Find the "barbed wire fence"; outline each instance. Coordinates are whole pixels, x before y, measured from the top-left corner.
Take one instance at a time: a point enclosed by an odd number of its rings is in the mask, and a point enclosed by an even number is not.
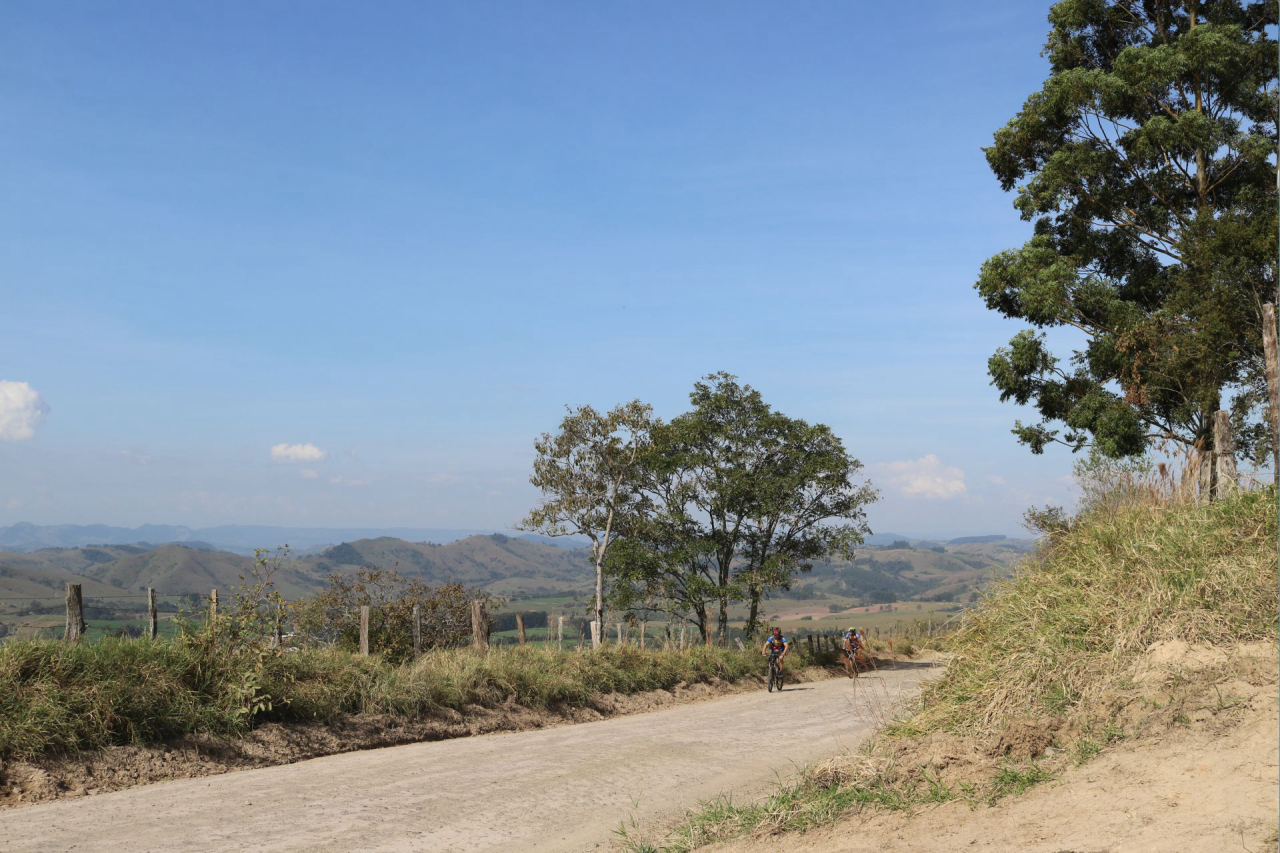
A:
[[[61,639],[67,636],[74,622],[79,622],[73,638],[85,637],[92,639],[108,636],[142,636],[149,633],[153,620],[158,631],[163,613],[167,623],[180,613],[196,619],[203,618],[211,594],[191,591],[177,592],[162,592],[149,588],[139,592],[84,596],[80,594],[80,584],[68,584],[64,594],[0,596],[0,643],[17,639]],[[73,605],[79,611],[78,621],[72,614]]]

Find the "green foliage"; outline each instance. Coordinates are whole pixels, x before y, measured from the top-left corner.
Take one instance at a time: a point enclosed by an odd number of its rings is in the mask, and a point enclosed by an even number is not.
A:
[[[530,481],[543,493],[543,500],[521,523],[520,528],[553,536],[581,534],[591,540],[596,569],[596,620],[603,626],[604,594],[603,564],[614,541],[625,532],[626,525],[642,511],[645,499],[638,485],[643,475],[639,458],[651,440],[651,433],[658,425],[649,406],[636,400],[603,414],[588,406],[569,410],[556,434],[545,433],[535,442],[536,456]]]
[[[1040,423],[1016,426],[1014,433],[1037,454],[1053,441],[1078,449],[1091,445],[1110,457],[1139,455],[1154,437],[1208,447],[1212,415],[1229,396],[1239,453],[1265,459],[1269,439],[1261,415],[1265,396],[1261,335],[1263,302],[1275,300],[1277,283],[1277,80],[1274,0],[1245,4],[1235,0],[1196,3],[1063,0],[1052,7],[1046,52],[1052,75],[985,149],[989,164],[1006,191],[1017,189],[1016,209],[1034,224],[1034,236],[1021,248],[1000,253],[985,263],[975,286],[989,308],[1035,327],[1019,333],[989,361],[989,372],[1003,399],[1036,407]],[[1086,344],[1065,362],[1050,352],[1044,330],[1066,327],[1085,333]]]
[[[362,605],[368,605],[371,611],[369,631],[370,650],[395,663],[407,661],[413,653],[412,614],[414,606],[420,607],[423,648],[444,648],[461,646],[472,636],[472,601],[481,600],[489,610],[502,606],[503,600],[455,582],[434,588],[415,578],[405,578],[394,569],[365,567],[352,574],[331,573],[326,588],[316,596],[296,603],[293,609],[295,623],[305,641],[330,643],[348,651],[359,649],[359,612]]]
[[[693,408],[668,423],[653,426],[651,443],[640,458],[643,474],[638,514],[628,523],[628,534],[608,560],[615,604],[624,608],[649,608],[689,616],[703,629],[709,629],[714,606],[721,643],[727,638],[729,602],[744,599],[750,608],[744,631],[750,638],[759,628],[759,604],[768,590],[789,588],[796,574],[811,569],[814,560],[833,555],[849,558],[867,531],[864,506],[877,498],[870,485],[854,483],[862,467],[828,427],[790,418],[772,409],[754,389],[726,373],[716,373],[696,383],[690,397]]]

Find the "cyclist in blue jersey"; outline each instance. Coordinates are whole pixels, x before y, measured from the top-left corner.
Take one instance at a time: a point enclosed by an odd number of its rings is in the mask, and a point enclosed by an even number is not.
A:
[[[785,658],[789,651],[789,641],[783,635],[780,627],[775,627],[767,638],[762,648],[762,655],[767,656],[771,654],[779,654],[778,660],[779,669],[782,669]]]

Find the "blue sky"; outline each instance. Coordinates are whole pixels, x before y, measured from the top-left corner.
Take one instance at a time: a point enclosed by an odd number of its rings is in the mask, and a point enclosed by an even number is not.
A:
[[[0,499],[0,523],[141,523],[508,527],[535,501],[527,479],[535,434],[554,427],[567,404],[607,405],[639,397],[668,417],[682,412],[694,380],[717,369],[737,374],[786,414],[832,425],[885,494],[871,512],[872,529],[931,535],[1017,531],[1027,504],[1070,501],[1069,453],[1033,457],[1008,434],[1018,412],[987,385],[985,360],[1018,329],[984,309],[971,287],[983,259],[1027,236],[979,151],[1043,79],[1047,4],[1024,1],[971,5],[847,3],[533,3],[7,4],[0,11],[0,376]],[[270,453],[279,445],[313,445],[313,451]]]

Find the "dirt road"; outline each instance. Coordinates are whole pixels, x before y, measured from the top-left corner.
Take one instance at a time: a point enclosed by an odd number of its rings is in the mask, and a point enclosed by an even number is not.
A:
[[[756,691],[650,713],[585,724],[343,754],[289,765],[151,785],[84,799],[61,801],[0,812],[0,850],[7,851],[276,851],[578,851],[609,843],[622,820],[635,816],[650,821],[720,792],[757,793],[796,765],[854,745],[899,701],[940,670],[918,664],[851,681],[838,679],[791,686],[779,695]]]

